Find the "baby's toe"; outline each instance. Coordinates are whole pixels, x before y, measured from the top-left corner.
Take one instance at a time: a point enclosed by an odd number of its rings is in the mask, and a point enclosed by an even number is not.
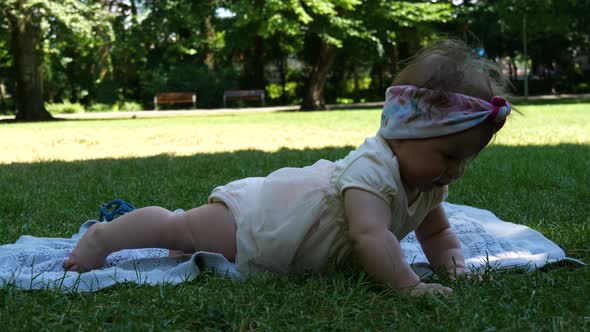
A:
[[[67,259],[66,260],[63,265],[65,271],[78,271],[79,269],[79,267],[74,260],[71,257]]]

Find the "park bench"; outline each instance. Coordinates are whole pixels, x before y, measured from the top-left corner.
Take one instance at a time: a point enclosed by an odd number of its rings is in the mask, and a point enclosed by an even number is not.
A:
[[[154,96],[154,109],[157,110],[158,104],[166,104],[187,103],[192,103],[192,108],[196,108],[197,97],[196,93],[188,92],[169,92],[165,93],[159,93]]]
[[[227,104],[227,101],[234,100],[259,100],[264,107],[265,101],[265,90],[229,90],[224,92],[223,97],[223,103],[225,108]]]

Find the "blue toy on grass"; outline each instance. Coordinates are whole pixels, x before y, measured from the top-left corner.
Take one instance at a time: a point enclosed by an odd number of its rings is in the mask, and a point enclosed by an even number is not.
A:
[[[104,205],[100,208],[99,221],[104,222],[110,222],[118,216],[123,215],[136,209],[133,205],[121,199],[116,199]]]

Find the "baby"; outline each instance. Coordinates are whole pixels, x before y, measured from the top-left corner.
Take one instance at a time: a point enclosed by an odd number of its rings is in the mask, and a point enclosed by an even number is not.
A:
[[[467,273],[460,244],[440,205],[447,195],[447,186],[461,177],[468,162],[479,153],[502,126],[510,112],[510,105],[502,97],[505,85],[498,67],[491,61],[477,57],[462,43],[442,40],[424,49],[399,74],[387,92],[378,132],[344,158],[334,162],[322,160],[304,168],[282,168],[264,177],[245,178],[214,189],[207,204],[181,213],[174,213],[156,206],[137,209],[108,223],[97,223],[86,232],[63,265],[66,270],[83,272],[101,267],[110,253],[123,249],[155,247],[184,252],[205,251],[221,253],[244,273],[269,271],[280,274],[329,271],[355,257],[366,272],[382,284],[410,294],[451,293],[451,289],[435,283],[423,283],[403,257],[399,241],[414,230],[426,256],[433,267],[454,277]]]

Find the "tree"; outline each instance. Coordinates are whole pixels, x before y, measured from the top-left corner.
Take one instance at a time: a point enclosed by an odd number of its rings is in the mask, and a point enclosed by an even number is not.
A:
[[[5,1],[2,7],[3,15],[9,21],[11,37],[10,50],[13,60],[16,77],[16,106],[17,110],[16,117],[17,120],[47,120],[53,118],[43,106],[42,91],[42,83],[40,67],[40,52],[38,43],[40,35],[40,17],[38,9],[29,5],[25,0]]]
[[[215,106],[215,102],[221,100],[218,82],[223,81],[224,71],[231,71],[231,66],[223,61],[221,53],[224,31],[218,31],[218,19],[214,15],[218,0],[199,1],[181,0],[162,1],[143,0],[132,1],[112,1],[112,6],[117,13],[112,21],[117,41],[111,49],[113,68],[111,81],[113,90],[119,94],[118,99],[140,100],[144,103],[149,102],[155,93],[166,90],[179,91],[198,91],[199,106],[210,107]]]
[[[573,0],[532,0],[528,1],[510,0],[483,0],[475,2],[466,2],[460,6],[460,11],[457,21],[460,25],[461,33],[465,39],[476,38],[491,57],[503,57],[507,56],[513,59],[523,51],[523,29],[526,30],[528,55],[532,62],[534,68],[545,68],[554,73],[560,71],[566,76],[572,76],[575,71],[574,55],[586,53],[590,48],[590,19],[587,13],[590,9],[590,2]],[[545,86],[540,92],[545,93],[549,92],[549,86]],[[568,82],[563,86],[572,86],[572,82]]]
[[[5,36],[0,35],[0,105],[2,105],[8,93],[6,89],[7,89],[7,82],[2,78],[12,76],[10,74],[10,70],[12,67],[12,59],[10,55],[7,50],[5,40],[9,38],[1,38]],[[0,33],[2,33],[1,28]]]
[[[353,97],[355,101],[360,101],[360,79],[369,73],[371,79],[369,89],[370,95],[364,95],[370,98],[376,96],[381,98],[386,87],[390,85],[399,68],[400,59],[408,58],[429,41],[437,37],[437,32],[440,28],[453,18],[454,8],[448,4],[435,4],[424,2],[394,1],[371,1],[364,4],[354,12],[355,17],[362,21],[366,33],[359,35],[348,35],[343,41],[343,46],[338,51],[335,67],[340,71],[344,68],[353,79]]]
[[[391,46],[392,38],[400,27],[411,27],[419,23],[438,22],[443,22],[450,19],[452,14],[451,5],[444,3],[439,4],[427,2],[395,1],[377,0],[373,1],[345,0],[311,0],[303,2],[301,9],[308,15],[308,37],[306,41],[306,48],[317,50],[314,58],[310,62],[310,73],[307,80],[307,86],[302,105],[302,110],[325,109],[324,90],[326,82],[338,50],[344,47],[357,48],[359,44],[368,46],[379,56],[383,55],[384,45]]]
[[[63,0],[59,2],[46,0],[0,0],[0,10],[2,14],[2,19],[6,20],[11,34],[9,48],[13,61],[16,80],[16,121],[39,121],[53,119],[45,108],[43,100],[43,83],[41,66],[44,53],[44,33],[50,25],[58,23],[64,24],[77,34],[88,40],[94,39],[95,27],[104,26],[104,18],[100,16],[102,12],[97,4],[93,4],[87,1],[77,0]]]
[[[396,2],[382,0],[376,1],[344,0],[303,0],[291,1],[269,0],[228,0],[223,2],[224,6],[236,15],[232,18],[221,20],[219,28],[223,36],[226,54],[230,63],[234,59],[239,59],[243,64],[243,85],[248,88],[264,88],[266,84],[265,75],[265,66],[271,59],[275,61],[282,72],[281,76],[284,84],[286,58],[288,54],[299,56],[306,65],[306,74],[302,109],[321,109],[325,107],[324,94],[326,83],[337,54],[344,46],[354,50],[360,44],[374,51],[378,56],[382,55],[383,44],[390,41],[379,39],[383,35],[391,35],[393,30],[399,27],[406,27],[422,22],[440,22],[451,18],[451,8],[450,4],[415,3],[406,1]],[[202,10],[200,15],[193,15],[193,21],[198,22],[209,10]],[[214,8],[222,4],[212,1],[206,1]],[[160,32],[163,27],[158,26]]]
[[[243,64],[243,75],[242,84],[244,88],[265,88],[267,81],[265,74],[265,66],[274,61],[279,69],[283,87],[285,83],[287,56],[295,53],[296,49],[303,46],[302,22],[294,9],[297,1],[263,0],[234,0],[226,2],[227,9],[236,14],[231,18],[225,18],[224,30],[226,41],[226,51],[231,57],[239,59]]]

